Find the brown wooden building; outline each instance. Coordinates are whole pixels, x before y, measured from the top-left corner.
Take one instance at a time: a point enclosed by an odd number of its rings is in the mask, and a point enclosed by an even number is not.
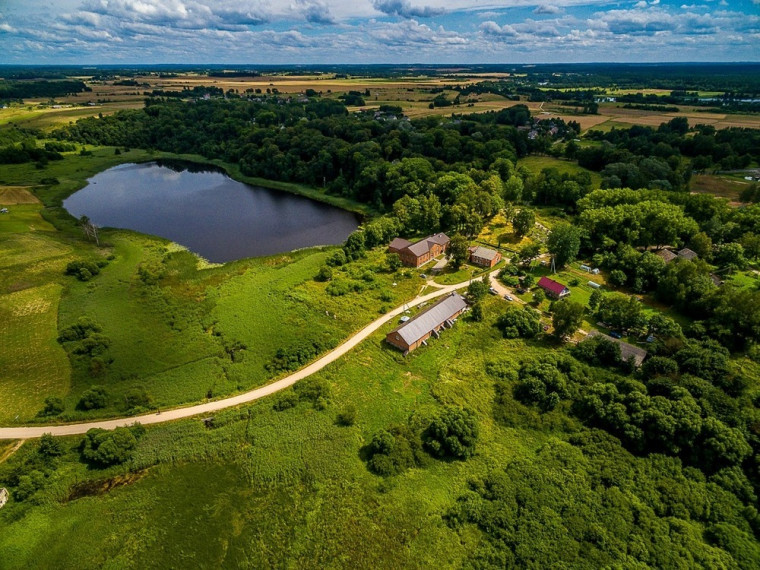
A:
[[[407,354],[423,344],[432,336],[438,337],[442,329],[453,326],[453,321],[467,309],[467,304],[463,297],[456,292],[452,292],[430,307],[419,313],[413,318],[402,324],[386,335],[386,341],[393,346]]]

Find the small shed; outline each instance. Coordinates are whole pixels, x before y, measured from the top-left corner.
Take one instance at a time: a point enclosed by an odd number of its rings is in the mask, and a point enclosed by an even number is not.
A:
[[[602,288],[600,284],[593,281],[588,281],[588,285],[593,288],[596,289]]]
[[[663,249],[656,252],[656,254],[663,259],[666,264],[671,262],[678,257],[677,255],[671,251],[667,249]]]
[[[699,257],[697,253],[692,250],[688,248],[684,248],[677,252],[679,253],[676,255],[681,259],[691,261]]]

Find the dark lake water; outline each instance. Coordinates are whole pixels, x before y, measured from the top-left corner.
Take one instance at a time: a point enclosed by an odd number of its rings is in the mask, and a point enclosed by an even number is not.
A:
[[[63,205],[76,218],[86,214],[96,225],[129,229],[170,239],[213,262],[223,262],[248,257],[275,254],[310,246],[340,244],[358,227],[359,217],[353,213],[296,195],[240,183],[221,173],[175,164],[148,163],[121,165],[104,171],[89,179],[89,184],[66,199]]]

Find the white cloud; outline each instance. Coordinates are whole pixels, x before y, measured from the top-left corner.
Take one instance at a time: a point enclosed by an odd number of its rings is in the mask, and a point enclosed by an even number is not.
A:
[[[399,16],[405,18],[428,18],[444,14],[447,9],[440,7],[423,6],[419,7],[412,6],[409,0],[372,0],[372,4],[376,10],[388,15]]]
[[[545,5],[540,5],[535,8],[532,13],[539,15],[543,15],[547,14],[554,15],[561,13],[563,11],[562,8],[556,5],[551,5],[547,4]]]

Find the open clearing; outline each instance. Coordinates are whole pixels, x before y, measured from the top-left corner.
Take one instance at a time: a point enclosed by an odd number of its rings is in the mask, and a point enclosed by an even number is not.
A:
[[[40,204],[39,200],[25,187],[0,186],[0,205],[6,206],[10,205],[29,204]]]
[[[68,358],[56,339],[58,335],[57,320],[58,305],[62,289],[61,285],[52,284],[0,296],[0,321],[3,325],[0,329],[0,371],[0,402],[0,421],[6,424],[14,421],[17,417],[28,418],[43,407],[44,399],[49,396],[63,397],[69,389],[70,374]]]

